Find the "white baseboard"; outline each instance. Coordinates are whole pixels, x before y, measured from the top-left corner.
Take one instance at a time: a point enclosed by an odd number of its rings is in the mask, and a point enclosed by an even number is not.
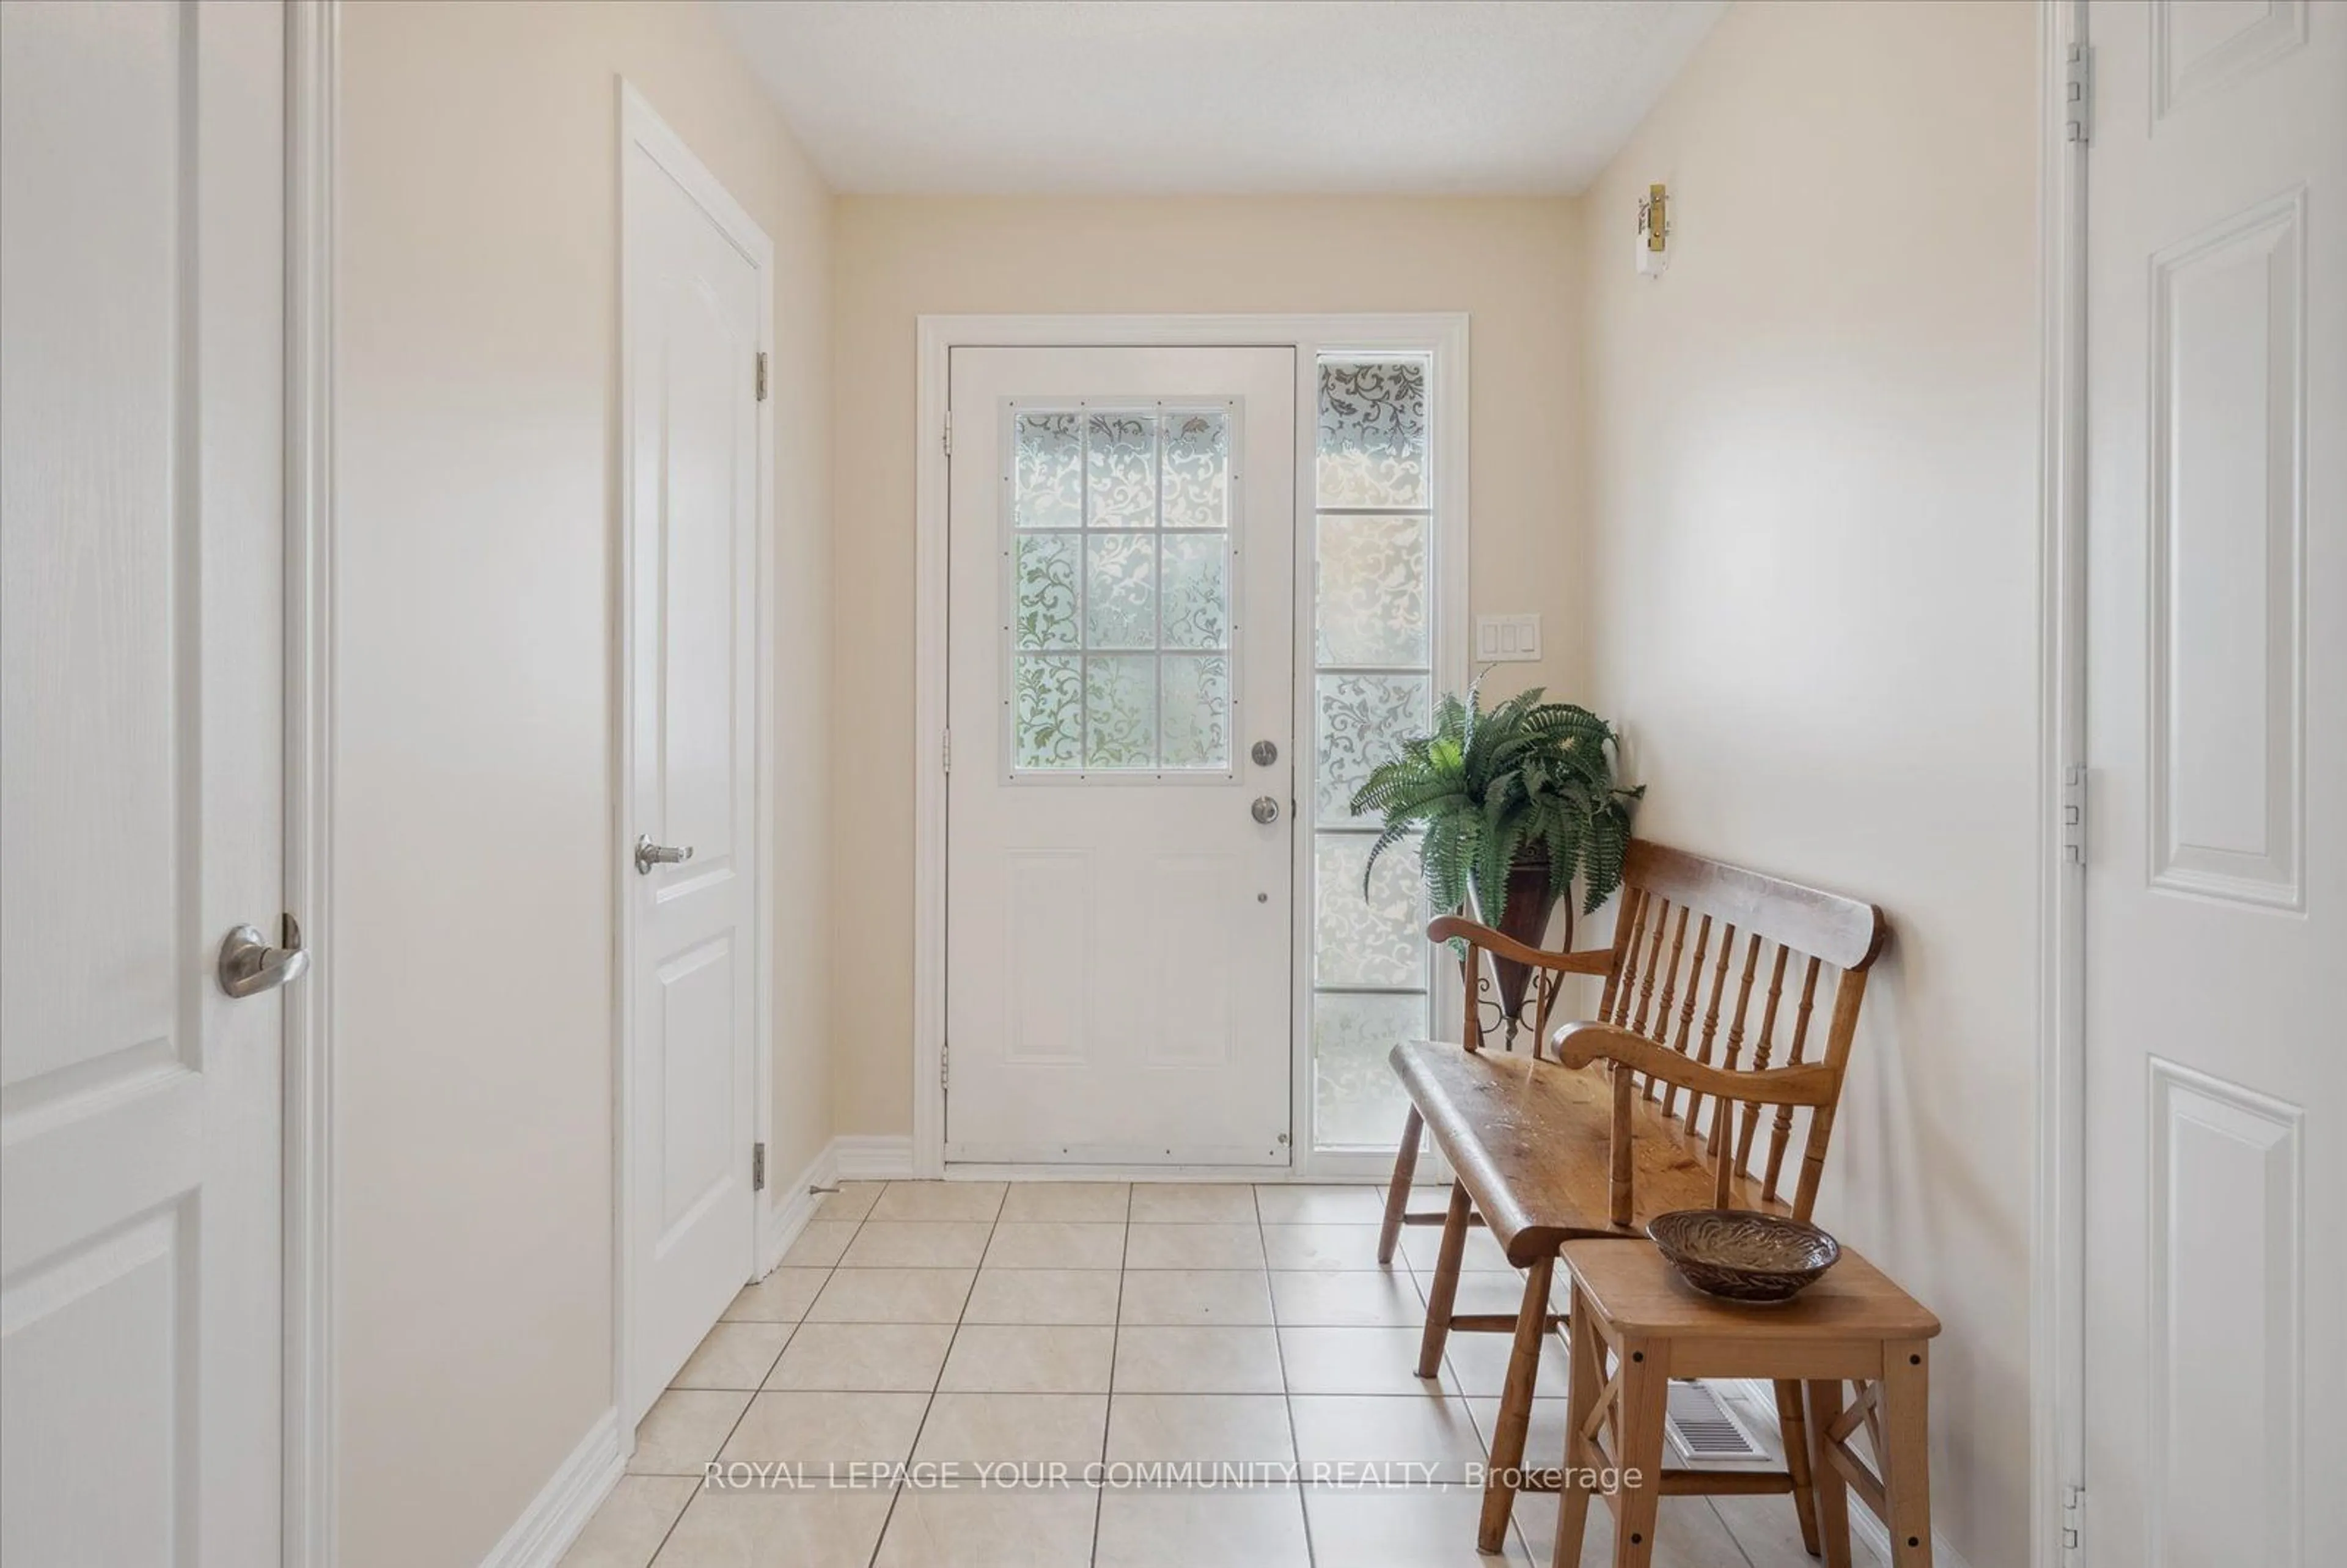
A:
[[[838,1179],[857,1181],[911,1180],[914,1174],[910,1135],[841,1135],[834,1139],[832,1146],[837,1156],[836,1169]]]
[[[482,1568],[555,1568],[622,1473],[624,1461],[617,1409],[613,1408],[598,1418],[579,1443],[482,1563]]]
[[[1760,1379],[1717,1379],[1714,1386],[1737,1398],[1740,1412],[1747,1419],[1763,1428],[1780,1451],[1783,1445],[1772,1384]],[[1848,1513],[1854,1545],[1862,1545],[1882,1563],[1893,1561],[1888,1528],[1866,1505],[1853,1499]],[[1952,1547],[1941,1531],[1932,1531],[1933,1561],[1943,1568],[1971,1568],[1966,1559]]]
[[[820,1196],[811,1189],[834,1186],[840,1181],[908,1180],[911,1176],[911,1139],[905,1135],[844,1135],[834,1138],[801,1171],[782,1185],[770,1188],[761,1213],[759,1267],[762,1276],[775,1267],[815,1213]]]
[[[482,1563],[482,1568],[554,1568],[623,1472],[626,1457],[616,1409],[605,1411]],[[910,1139],[902,1135],[835,1138],[785,1184],[770,1187],[760,1208],[760,1274],[774,1268],[815,1213],[819,1195],[810,1189],[833,1186],[840,1180],[906,1179],[911,1174]]]
[[[769,1188],[761,1210],[759,1270],[762,1277],[775,1267],[814,1214],[819,1197],[810,1189],[833,1185],[838,1179],[838,1155],[835,1143],[824,1146],[810,1163],[784,1185]]]

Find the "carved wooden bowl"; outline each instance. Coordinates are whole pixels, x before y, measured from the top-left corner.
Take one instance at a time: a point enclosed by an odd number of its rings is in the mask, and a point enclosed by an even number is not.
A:
[[[1771,1214],[1731,1210],[1688,1210],[1656,1215],[1646,1226],[1648,1235],[1692,1286],[1706,1294],[1743,1303],[1774,1303],[1788,1300],[1820,1277],[1840,1258],[1840,1247],[1834,1237],[1812,1225]]]

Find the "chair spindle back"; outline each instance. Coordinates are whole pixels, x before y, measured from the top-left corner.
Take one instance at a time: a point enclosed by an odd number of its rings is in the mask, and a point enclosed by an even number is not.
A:
[[[1887,919],[1877,907],[1640,840],[1630,846],[1597,1021],[1627,1031],[1690,1061],[1731,1074],[1810,1064],[1829,1069],[1836,1100],[1870,968],[1891,935]],[[1779,1202],[1788,1152],[1796,1146],[1796,1105],[1712,1094],[1617,1065],[1616,1096],[1639,1094],[1698,1138],[1715,1170],[1716,1202],[1726,1207],[1737,1173],[1758,1178],[1763,1202]],[[1790,1207],[1806,1219],[1814,1203],[1833,1122],[1834,1098],[1808,1107]],[[1828,1012],[1822,1041],[1813,1039],[1813,1020],[1820,1006]]]

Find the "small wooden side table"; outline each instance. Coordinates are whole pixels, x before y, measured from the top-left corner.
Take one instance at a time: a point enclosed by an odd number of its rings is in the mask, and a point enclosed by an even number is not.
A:
[[[1602,1494],[1616,1516],[1614,1568],[1645,1568],[1653,1555],[1659,1500],[1665,1494],[1773,1491],[1793,1493],[1799,1505],[1814,1491],[1814,1516],[1828,1568],[1849,1568],[1848,1491],[1854,1491],[1890,1529],[1895,1568],[1926,1568],[1932,1560],[1928,1471],[1928,1345],[1941,1330],[1937,1318],[1860,1255],[1846,1248],[1833,1269],[1790,1303],[1746,1307],[1703,1295],[1686,1284],[1651,1243],[1633,1238],[1568,1241],[1561,1251],[1572,1277],[1569,1404],[1554,1568],[1578,1568],[1590,1499]],[[1792,1379],[1806,1384],[1809,1409],[1807,1453],[1800,1432],[1788,1430],[1788,1469],[1761,1474],[1663,1468],[1667,1386],[1673,1378]],[[1879,1475],[1849,1444],[1861,1425],[1867,1430],[1883,1472]],[[1612,1491],[1598,1491],[1608,1469],[1624,1481]],[[1844,1383],[1856,1389],[1845,1407]]]

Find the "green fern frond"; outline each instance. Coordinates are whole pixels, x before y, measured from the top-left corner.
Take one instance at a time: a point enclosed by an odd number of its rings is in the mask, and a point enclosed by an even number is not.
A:
[[[1381,822],[1368,864],[1372,871],[1388,849],[1414,837],[1430,907],[1455,910],[1472,899],[1491,921],[1504,919],[1509,871],[1537,854],[1547,857],[1549,894],[1563,897],[1580,881],[1584,912],[1596,909],[1618,887],[1631,832],[1631,811],[1644,790],[1616,784],[1616,733],[1601,717],[1576,704],[1547,702],[1541,688],[1527,689],[1485,709],[1479,682],[1464,692],[1440,697],[1430,733],[1404,739],[1390,759],[1373,769],[1350,799],[1353,814]]]

